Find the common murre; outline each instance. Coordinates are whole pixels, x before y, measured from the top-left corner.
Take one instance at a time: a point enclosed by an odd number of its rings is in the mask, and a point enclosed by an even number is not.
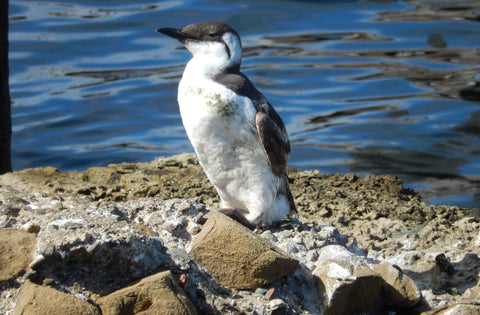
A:
[[[283,121],[265,97],[256,89],[252,83],[240,70],[242,51],[240,36],[232,27],[225,23],[213,21],[206,21],[189,25],[182,28],[161,28],[156,31],[178,40],[192,53],[193,57],[187,64],[178,88],[178,102],[182,119],[187,135],[208,178],[216,188],[221,200],[221,212],[232,216],[241,221],[246,218],[251,225],[270,224],[283,220],[289,214],[297,213],[289,186],[286,166],[290,153],[290,144]]]

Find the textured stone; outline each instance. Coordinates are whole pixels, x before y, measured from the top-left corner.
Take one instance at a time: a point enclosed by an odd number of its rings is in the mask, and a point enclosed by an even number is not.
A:
[[[51,168],[38,168],[0,175],[0,227],[38,230],[36,254],[24,276],[38,283],[50,284],[77,297],[93,298],[109,294],[159,270],[171,269],[185,274],[188,279],[185,289],[199,312],[236,313],[268,313],[273,310],[278,313],[322,314],[323,310],[312,271],[327,260],[341,257],[341,251],[330,250],[332,243],[348,247],[349,251],[356,254],[361,265],[364,252],[351,247],[357,243],[373,259],[397,265],[422,288],[423,303],[417,307],[400,311],[415,314],[427,307],[434,309],[456,303],[473,303],[479,301],[478,276],[480,272],[480,260],[477,256],[480,242],[479,223],[475,215],[478,211],[450,206],[433,206],[424,204],[413,191],[403,188],[399,180],[389,176],[356,177],[351,174],[322,175],[317,171],[290,171],[289,176],[300,218],[268,229],[262,228],[255,231],[277,247],[293,254],[301,266],[284,281],[277,281],[263,288],[275,288],[273,299],[269,301],[264,296],[266,292],[255,294],[247,290],[227,290],[212,284],[212,277],[194,264],[188,252],[206,219],[205,203],[214,210],[218,205],[218,196],[192,154],[181,157],[160,158],[149,163],[111,165],[82,172],[63,173]],[[10,314],[15,306],[22,279],[18,277],[2,283],[0,294],[0,314]],[[436,257],[443,252],[456,273],[442,272],[436,262]],[[167,229],[169,222],[175,222],[175,230]],[[433,294],[434,283],[441,295]],[[321,250],[326,245],[329,251]]]
[[[328,245],[319,249],[317,253],[318,253],[319,257],[317,260],[317,265],[321,265],[327,262],[332,261],[350,266],[355,267],[368,264],[363,256],[359,256],[351,252],[345,247],[341,245]]]
[[[338,260],[333,259],[325,261],[316,268],[313,273],[317,278],[317,286],[320,297],[323,302],[324,315],[334,314],[336,315],[345,314],[351,314],[357,312],[366,312],[371,311],[380,292],[382,281],[380,275],[376,273],[364,262],[362,258],[350,252],[342,246],[336,245],[325,246],[324,252],[327,256],[335,252],[338,254]],[[320,257],[322,257],[322,250],[320,250]]]
[[[215,276],[219,283],[227,287],[246,288],[251,289],[266,285],[295,271],[299,267],[299,262],[283,251],[223,214],[216,211],[210,211],[208,218],[201,231],[193,242],[191,253],[195,261],[207,269],[211,274]]]
[[[419,304],[422,298],[421,292],[415,283],[411,278],[404,274],[400,268],[396,268],[387,262],[379,264],[372,264],[371,267],[374,271],[380,274],[384,281],[382,287],[384,304],[391,306],[402,307],[413,307]]]
[[[36,235],[22,230],[10,228],[1,228],[0,233],[0,281],[8,280],[16,277],[25,272],[25,270],[33,259],[33,253],[35,249],[36,241]]]
[[[471,301],[480,301],[480,282],[478,282],[477,285],[466,290],[463,296],[464,299]]]
[[[18,297],[17,304],[11,315],[34,315],[38,314],[61,315],[65,314],[78,315],[99,315],[101,314],[97,307],[85,301],[78,299],[73,296],[56,290],[52,288],[37,285],[27,281],[22,286]]]
[[[170,271],[165,271],[143,279],[136,284],[119,290],[112,293],[97,300],[103,315],[138,314],[138,313],[145,314],[197,314],[196,310],[191,302],[184,292],[174,280]]]

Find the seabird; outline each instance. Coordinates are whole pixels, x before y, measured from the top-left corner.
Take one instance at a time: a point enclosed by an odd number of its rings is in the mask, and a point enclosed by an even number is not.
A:
[[[208,178],[215,187],[221,199],[221,212],[232,216],[241,221],[246,219],[253,226],[261,224],[273,224],[285,219],[287,215],[297,213],[289,186],[286,167],[290,152],[290,145],[285,126],[281,118],[265,97],[256,89],[252,83],[240,70],[242,51],[240,35],[227,24],[215,21],[207,21],[189,25],[182,28],[160,28],[156,31],[178,40],[188,49],[193,56],[186,66],[178,88],[178,102],[183,123],[187,135]]]

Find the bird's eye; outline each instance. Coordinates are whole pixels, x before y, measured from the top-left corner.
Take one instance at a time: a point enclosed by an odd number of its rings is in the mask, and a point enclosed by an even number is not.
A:
[[[220,33],[218,32],[212,32],[214,33],[210,33],[209,36],[209,37],[213,37],[212,38],[220,36]]]

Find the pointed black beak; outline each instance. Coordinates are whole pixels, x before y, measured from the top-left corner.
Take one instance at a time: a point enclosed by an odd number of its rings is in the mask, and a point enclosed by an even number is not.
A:
[[[178,40],[183,43],[187,38],[187,36],[180,30],[182,29],[172,28],[160,28],[155,31],[166,35],[170,37]]]

